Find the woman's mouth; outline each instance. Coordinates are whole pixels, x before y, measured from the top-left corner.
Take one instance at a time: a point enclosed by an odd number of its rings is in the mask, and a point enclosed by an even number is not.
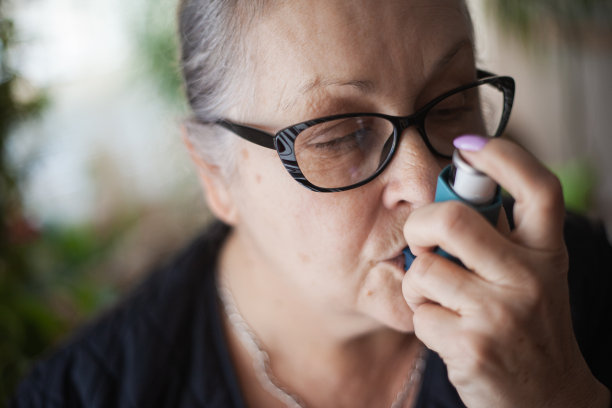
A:
[[[392,258],[387,260],[386,262],[388,262],[396,266],[403,271],[404,271],[404,265],[405,261],[403,253],[400,252],[398,255]]]

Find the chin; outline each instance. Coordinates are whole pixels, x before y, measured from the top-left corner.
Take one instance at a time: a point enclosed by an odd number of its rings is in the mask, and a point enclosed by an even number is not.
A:
[[[368,299],[367,304],[362,304],[362,309],[376,324],[382,328],[387,328],[404,333],[414,333],[413,317],[413,313],[409,306],[405,303],[401,294],[397,296],[387,297],[380,299]]]
[[[361,292],[358,298],[359,308],[363,314],[367,315],[379,325],[398,331],[407,333],[414,332],[413,317],[413,312],[404,300],[401,288],[401,277],[404,273],[400,269],[384,263],[378,265],[370,270],[361,288]]]
[[[393,330],[404,333],[414,333],[413,314],[411,310],[407,312],[403,312],[401,316],[388,316],[385,318],[379,320],[383,325]]]

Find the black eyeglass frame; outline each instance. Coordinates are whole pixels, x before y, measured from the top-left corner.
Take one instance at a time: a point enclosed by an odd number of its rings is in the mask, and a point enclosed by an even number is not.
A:
[[[442,100],[456,93],[485,84],[490,84],[503,92],[504,104],[500,123],[493,137],[499,137],[503,132],[508,122],[512,108],[515,90],[515,80],[508,76],[498,76],[483,70],[477,70],[477,81],[456,88],[440,95],[411,115],[405,116],[393,116],[380,113],[351,113],[328,116],[306,121],[289,126],[273,134],[255,128],[234,123],[228,120],[219,120],[214,123],[223,127],[248,141],[267,148],[276,150],[285,168],[294,179],[308,189],[318,192],[337,192],[344,191],[359,187],[371,181],[382,173],[393,157],[403,131],[411,126],[415,126],[429,150],[438,157],[450,159],[450,155],[442,154],[435,149],[427,137],[424,126],[425,118],[430,109]],[[296,139],[302,131],[314,125],[338,119],[363,116],[385,118],[393,124],[393,143],[384,161],[372,175],[362,181],[348,186],[336,188],[325,188],[317,186],[308,181],[300,169],[295,156],[294,148]]]

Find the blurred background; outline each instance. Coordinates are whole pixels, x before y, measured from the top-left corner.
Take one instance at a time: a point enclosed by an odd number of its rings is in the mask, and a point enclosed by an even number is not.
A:
[[[86,319],[111,304],[148,271],[182,246],[209,220],[196,177],[180,140],[179,122],[188,113],[180,89],[174,34],[175,0],[0,0],[0,405],[32,362]],[[562,180],[567,206],[572,210],[605,221],[612,232],[612,116],[612,0],[469,0],[475,23],[480,66],[496,73],[513,75],[517,82],[517,95],[508,134],[540,157]]]

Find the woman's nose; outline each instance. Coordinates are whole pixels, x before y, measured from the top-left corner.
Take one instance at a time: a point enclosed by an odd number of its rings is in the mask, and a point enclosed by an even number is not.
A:
[[[384,205],[391,209],[407,203],[413,206],[420,206],[433,202],[437,177],[443,163],[430,151],[416,128],[410,127],[404,131],[400,138],[399,144],[392,160],[385,171],[380,175],[384,184],[383,199]]]

